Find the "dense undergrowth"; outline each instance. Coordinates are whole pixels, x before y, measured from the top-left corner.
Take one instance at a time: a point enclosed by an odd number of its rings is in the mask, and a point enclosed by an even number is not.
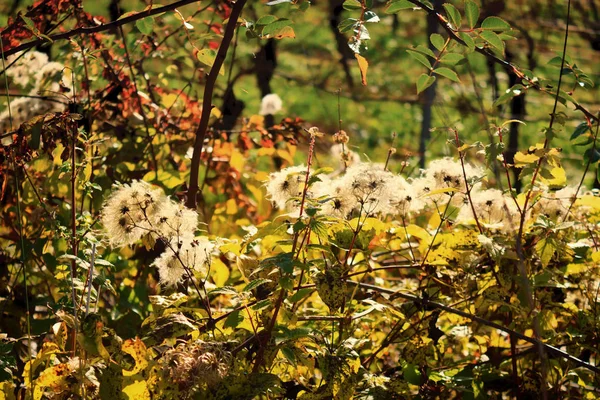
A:
[[[594,186],[599,161],[596,75],[586,75],[573,54],[552,58],[544,76],[507,61],[506,46],[520,31],[472,1],[440,4],[408,0],[386,3],[346,0],[339,26],[351,51],[356,87],[329,92],[324,116],[319,102],[304,115],[290,110],[303,92],[264,95],[260,109],[256,87],[255,113],[242,106],[234,93],[244,92],[254,44],[285,43],[277,69],[293,64],[305,39],[304,60],[318,73],[319,36],[302,37],[309,18],[327,12],[322,2],[274,1],[268,4],[186,1],[122,13],[105,27],[76,0],[38,1],[24,13],[11,15],[0,35],[6,104],[0,116],[2,224],[0,228],[0,399],[252,399],[392,399],[597,398],[600,319],[600,197]],[[376,82],[370,95],[390,95],[384,77],[399,68],[365,46],[387,29],[381,19],[400,13],[398,18],[430,19],[442,29],[407,51],[411,95],[420,107],[438,83],[438,101],[459,107],[456,92],[478,104],[475,114],[452,114],[432,123],[433,137],[425,169],[409,153],[418,149],[410,133],[418,121],[390,113],[381,117],[383,126],[393,120],[398,135],[362,135],[359,124],[371,76]],[[524,94],[540,101],[533,114],[540,128],[519,139],[528,144],[512,149],[517,116],[503,115]],[[487,61],[517,79],[496,96],[466,84]],[[331,80],[342,87],[343,67],[334,65]],[[260,82],[269,66],[257,62],[252,71]],[[565,153],[580,157],[565,172]],[[571,25],[570,2],[559,13]],[[384,53],[395,46],[387,37],[380,50]],[[566,28],[559,43],[569,50]],[[296,111],[308,106],[307,99],[297,101]]]

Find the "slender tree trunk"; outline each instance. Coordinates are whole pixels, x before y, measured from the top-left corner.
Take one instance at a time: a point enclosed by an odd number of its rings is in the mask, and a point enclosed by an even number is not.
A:
[[[427,145],[431,137],[430,132],[432,124],[432,108],[436,94],[436,81],[431,86],[424,91],[422,97],[422,120],[419,147],[420,160],[418,165],[422,168],[425,168],[426,159],[425,154]],[[427,37],[429,38],[431,34],[439,32],[438,31],[439,22],[438,22],[435,14],[428,14],[427,19]],[[433,3],[435,9],[441,5],[441,0],[434,0]],[[436,51],[435,47],[430,42],[429,47],[432,51]]]
[[[260,51],[256,54],[255,63],[257,83],[263,97],[273,92],[270,83],[274,74],[275,69],[277,65],[276,43],[275,39],[268,39],[265,45],[261,47]],[[274,125],[274,119],[273,115],[265,115],[264,127],[268,129]]]
[[[351,50],[348,46],[348,40],[346,36],[339,32],[338,26],[341,21],[341,17],[343,10],[343,6],[344,0],[329,0],[329,18],[330,26],[335,38],[338,51],[340,55],[340,63],[344,71],[348,88],[353,89],[354,85],[349,65],[348,60],[354,58],[353,52]]]

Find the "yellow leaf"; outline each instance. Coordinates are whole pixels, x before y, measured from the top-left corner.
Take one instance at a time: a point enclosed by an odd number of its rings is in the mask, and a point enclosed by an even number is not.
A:
[[[129,339],[124,342],[122,346],[122,351],[132,356],[136,364],[130,371],[123,369],[123,376],[131,376],[137,374],[146,368],[148,364],[148,359],[147,361],[148,353],[146,347],[140,339],[136,338],[134,339]]]
[[[230,274],[229,268],[219,259],[215,258],[212,262],[211,267],[211,271],[213,280],[216,286],[220,287],[224,286],[229,278]]]
[[[127,399],[132,400],[150,400],[151,398],[146,382],[142,380],[140,380],[133,383],[123,387],[123,393]]]
[[[40,376],[36,379],[36,388],[50,388],[53,392],[58,393],[68,388],[67,379],[71,372],[71,368],[66,364],[62,363],[49,368],[48,368],[41,372]]]
[[[276,39],[291,38],[296,38],[295,33],[292,27],[290,26],[285,26],[274,36]]]
[[[15,384],[9,381],[5,381],[0,383],[0,400],[16,400],[16,398],[14,394],[14,390],[16,386]]]
[[[528,154],[521,152],[517,152],[515,155],[514,160],[514,164],[516,168],[521,168],[530,164],[538,161],[540,157],[535,154]]]
[[[561,167],[555,167],[550,170],[551,175],[555,178],[551,179],[547,179],[545,180],[548,185],[553,186],[558,186],[562,187],[563,186],[567,183],[567,179],[565,170]]]
[[[360,69],[362,85],[366,86],[367,84],[367,73],[368,67],[369,65],[367,60],[359,54],[355,53],[355,56],[358,62],[359,68]]]
[[[232,154],[230,160],[230,166],[236,170],[242,172],[243,168],[246,163],[246,159],[242,153],[241,153],[236,149],[231,152],[233,153]]]
[[[410,235],[426,241],[429,242],[431,238],[431,235],[424,229],[416,225],[411,224],[406,227],[406,233]]]
[[[236,202],[235,199],[228,199],[226,203],[226,214],[231,215],[233,215],[237,213],[238,211],[238,207]]]

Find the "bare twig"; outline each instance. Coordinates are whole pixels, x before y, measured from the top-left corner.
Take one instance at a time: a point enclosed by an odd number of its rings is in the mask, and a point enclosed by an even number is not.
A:
[[[220,45],[212,67],[206,79],[203,98],[201,118],[200,122],[195,134],[194,148],[192,158],[191,167],[186,206],[194,210],[197,204],[196,197],[198,192],[200,159],[212,108],[212,98],[215,84],[220,70],[225,60],[227,52],[233,38],[238,19],[247,0],[238,0],[233,7],[225,31],[224,36]]]

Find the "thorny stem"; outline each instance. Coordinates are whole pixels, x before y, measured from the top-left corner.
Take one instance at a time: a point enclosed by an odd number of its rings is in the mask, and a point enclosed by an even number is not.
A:
[[[276,302],[272,316],[267,327],[264,332],[264,336],[260,341],[260,347],[258,351],[253,369],[253,372],[258,372],[264,361],[264,354],[266,346],[270,339],[277,319],[277,317],[287,291],[282,287]],[[307,169],[298,219],[302,218],[306,199],[306,195],[308,191],[310,175],[310,171],[316,138],[318,131],[311,131],[318,128],[310,128],[312,129],[307,131],[310,133],[310,141],[307,162]],[[295,254],[297,248],[299,235],[297,231],[294,235],[293,243],[291,253]]]
[[[73,348],[72,351],[74,356],[76,355],[77,335],[78,328],[77,324],[78,312],[78,308],[74,283],[74,280],[76,276],[76,259],[78,252],[77,232],[76,211],[76,185],[77,179],[76,156],[76,148],[78,133],[75,121],[70,121],[72,132],[71,167],[72,174],[71,179],[71,241],[73,257],[70,264],[70,273],[73,307],[74,329],[73,340],[72,344]]]
[[[530,309],[533,312],[535,308],[534,295],[532,291],[526,269],[525,256],[523,246],[524,227],[528,208],[536,181],[541,169],[541,166],[545,158],[542,156],[538,161],[531,180],[530,187],[526,194],[522,210],[516,242],[516,252],[519,259],[518,266],[520,275],[523,282]],[[550,119],[548,130],[551,133],[556,116],[556,112],[562,81],[563,71],[566,55],[570,20],[571,0],[568,0],[567,7],[566,26],[561,65],[554,104]],[[547,399],[547,392],[546,388],[547,380],[547,358],[544,347],[539,340],[541,336],[538,314],[536,312],[533,319],[533,329],[536,337],[542,370],[542,394],[544,399]],[[545,150],[548,146],[550,141],[548,136],[545,137],[543,148]]]
[[[227,52],[233,38],[238,19],[247,0],[237,0],[233,6],[223,37],[213,64],[207,77],[205,83],[200,122],[195,134],[194,150],[193,151],[186,203],[187,208],[196,209],[197,203],[197,197],[199,186],[199,173],[201,154],[209,122],[212,106],[212,98],[215,84],[220,70],[225,60]]]
[[[465,185],[466,192],[469,202],[479,233],[483,233],[483,230],[479,221],[475,208],[474,204],[471,197],[471,193],[472,187],[469,186],[466,173],[464,161],[464,153],[460,149],[460,142],[458,132],[458,130],[453,128],[452,130],[454,133],[456,145],[459,153],[459,160],[460,158],[462,172]]]
[[[356,282],[351,280],[346,280],[347,283],[358,285],[366,289],[373,290],[382,293],[390,295],[389,300],[393,300],[397,298],[401,298],[421,305],[435,308],[469,319],[473,321],[502,331],[514,336],[519,339],[542,347],[556,356],[564,358],[579,366],[587,369],[596,373],[600,373],[600,367],[587,363],[554,346],[545,343],[539,339],[530,337],[494,322],[458,309],[414,295],[405,293],[392,289],[385,288],[370,284]]]
[[[564,216],[562,221],[565,222],[571,210],[574,205],[577,198],[577,195],[583,185],[586,176],[589,170],[593,158],[589,157],[586,163],[585,168],[580,181],[577,187],[574,198],[570,200],[570,204],[568,209]],[[600,112],[596,119],[597,123],[596,124],[596,130],[594,134],[592,147],[591,151],[593,155],[596,150],[597,146],[597,140],[600,127]],[[587,121],[590,131],[593,129],[593,125],[591,125],[591,121],[588,119]]]

